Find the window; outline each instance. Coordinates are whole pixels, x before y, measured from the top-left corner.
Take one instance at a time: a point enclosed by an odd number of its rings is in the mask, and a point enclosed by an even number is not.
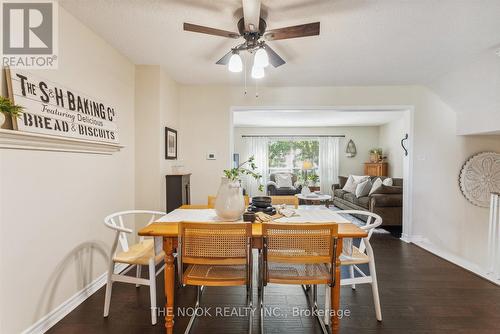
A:
[[[271,140],[269,143],[268,152],[269,162],[268,160],[269,173],[288,172],[297,175],[299,181],[304,181],[305,172],[303,170],[303,164],[306,160],[312,164],[312,168],[307,171],[307,176],[310,181],[317,182],[319,173],[319,142],[317,139],[305,140]]]

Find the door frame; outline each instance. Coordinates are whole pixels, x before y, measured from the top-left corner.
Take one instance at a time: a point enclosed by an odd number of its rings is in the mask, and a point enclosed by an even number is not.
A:
[[[414,205],[413,188],[413,170],[414,160],[413,156],[414,148],[414,119],[415,107],[412,105],[377,105],[375,106],[232,106],[229,111],[229,132],[230,136],[229,145],[229,163],[231,167],[234,150],[234,127],[233,116],[235,112],[247,111],[264,112],[271,110],[273,111],[300,110],[325,110],[345,112],[350,112],[354,111],[363,112],[374,112],[378,111],[393,112],[403,112],[404,116],[405,124],[408,135],[407,146],[408,154],[403,160],[403,180],[404,184],[403,191],[403,219],[401,240],[410,243],[413,229],[413,209]]]

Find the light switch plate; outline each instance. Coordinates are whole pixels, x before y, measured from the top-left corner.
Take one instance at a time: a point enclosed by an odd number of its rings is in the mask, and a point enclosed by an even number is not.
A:
[[[207,160],[216,160],[216,154],[214,152],[211,152],[207,153],[207,157],[206,155]]]

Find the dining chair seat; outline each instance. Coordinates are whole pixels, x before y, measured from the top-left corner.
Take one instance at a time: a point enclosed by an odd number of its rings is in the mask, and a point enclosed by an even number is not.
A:
[[[154,239],[146,239],[142,241],[129,247],[129,251],[122,251],[117,253],[113,258],[114,262],[130,264],[143,265],[148,265],[150,258],[154,257],[155,264],[160,263],[165,257],[164,251],[160,251],[155,257],[153,246],[154,247]]]
[[[268,262],[268,282],[272,283],[285,284],[329,284],[331,279],[331,272],[328,265],[321,263],[310,263],[306,264],[298,263],[286,263]]]
[[[341,264],[342,266],[347,265],[362,264],[369,263],[370,259],[369,256],[365,253],[360,251],[360,249],[354,246],[352,248],[352,255],[348,257],[343,255],[342,254],[340,258]]]
[[[219,286],[234,286],[245,285],[248,277],[246,265],[215,265],[193,264],[188,266],[183,275],[183,283],[187,285]]]

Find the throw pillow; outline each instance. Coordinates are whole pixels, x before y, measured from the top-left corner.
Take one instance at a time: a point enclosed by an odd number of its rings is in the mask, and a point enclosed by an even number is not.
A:
[[[363,197],[368,195],[369,194],[372,187],[372,183],[370,179],[368,179],[358,184],[356,188],[355,194],[357,198]]]
[[[372,187],[369,193],[369,195],[372,195],[379,187],[383,185],[383,183],[381,179],[379,178],[377,178],[373,183]]]
[[[348,192],[355,194],[357,185],[362,182],[369,178],[369,176],[365,176],[349,175],[349,177],[346,183],[342,189]]]
[[[378,187],[373,194],[402,194],[403,192],[403,187],[389,186],[381,185],[383,186]]]
[[[292,178],[291,174],[275,174],[275,180],[278,188],[292,188],[293,186],[292,182]]]
[[[382,183],[383,185],[388,186],[393,186],[393,179],[391,178],[387,178],[383,180]]]

